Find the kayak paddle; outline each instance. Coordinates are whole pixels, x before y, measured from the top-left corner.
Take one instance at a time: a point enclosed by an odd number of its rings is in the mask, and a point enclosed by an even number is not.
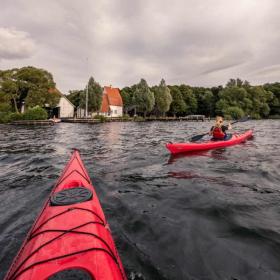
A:
[[[189,141],[191,142],[195,142],[199,140],[204,137],[204,136],[209,134],[209,132],[206,133],[194,136],[192,138],[191,137]],[[250,116],[245,116],[247,117],[244,117],[231,123],[231,125],[239,122],[244,122],[250,119]]]

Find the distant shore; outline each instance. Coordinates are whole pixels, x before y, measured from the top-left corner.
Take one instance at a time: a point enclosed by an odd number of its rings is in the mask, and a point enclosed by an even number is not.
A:
[[[215,118],[206,117],[202,115],[190,115],[192,116],[180,117],[147,117],[145,118],[140,116],[132,117],[119,117],[111,118],[107,117],[97,118],[69,118],[61,119],[61,122],[68,123],[88,123],[95,124],[109,122],[150,122],[154,121],[163,122],[184,121],[201,122],[208,121],[213,121]],[[37,125],[39,126],[44,125],[51,126],[57,124],[51,120],[19,120],[15,121],[5,124],[16,125]],[[271,116],[265,119],[259,119],[262,120],[276,120],[280,119],[280,116]]]

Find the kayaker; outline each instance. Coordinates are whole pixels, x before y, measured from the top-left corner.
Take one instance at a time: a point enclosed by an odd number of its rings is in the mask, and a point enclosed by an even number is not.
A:
[[[211,129],[209,133],[209,135],[213,137],[213,139],[218,140],[223,140],[227,138],[226,130],[228,130],[232,129],[232,127],[230,123],[228,125],[224,125],[224,121],[222,117],[221,116],[217,116],[215,120],[215,125],[211,127]]]

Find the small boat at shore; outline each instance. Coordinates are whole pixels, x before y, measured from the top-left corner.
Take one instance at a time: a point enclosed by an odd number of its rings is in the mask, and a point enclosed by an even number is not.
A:
[[[245,141],[253,136],[253,130],[249,130],[241,134],[232,134],[230,138],[227,140],[211,140],[203,142],[199,142],[177,143],[168,143],[167,142],[166,147],[170,152],[171,154],[175,154],[182,153],[198,151],[223,148],[234,145],[239,144]]]
[[[60,123],[61,121],[61,119],[57,118],[53,117],[55,118],[48,119],[51,121],[55,123]]]

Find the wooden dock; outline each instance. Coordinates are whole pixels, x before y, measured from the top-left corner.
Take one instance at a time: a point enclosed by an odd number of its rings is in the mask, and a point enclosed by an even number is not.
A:
[[[60,120],[63,122],[70,123],[100,123],[101,121],[100,119],[86,118],[66,118],[68,119],[64,119]]]
[[[54,125],[54,122],[50,120],[19,120],[11,122],[12,125],[36,125],[43,126],[47,125],[50,126]]]
[[[70,123],[90,123],[111,122],[124,122],[139,121],[139,117],[107,117],[103,119],[105,120],[100,119],[88,118],[69,118],[60,120],[63,122]],[[181,117],[158,117],[154,116],[143,118],[142,122],[143,121],[150,121],[148,122],[155,121],[160,121],[164,122],[171,121],[204,121],[209,119],[204,116],[205,115],[187,115],[189,116]]]
[[[204,121],[209,118],[204,117],[206,116],[204,115],[189,115],[185,117],[179,117],[179,120],[192,121]]]

